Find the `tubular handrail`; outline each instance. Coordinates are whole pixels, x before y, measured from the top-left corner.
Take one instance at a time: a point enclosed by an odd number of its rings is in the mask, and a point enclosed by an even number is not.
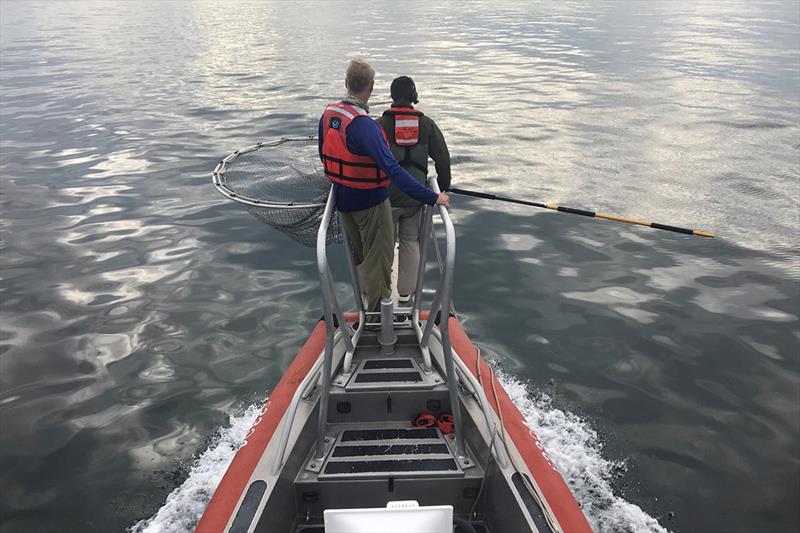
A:
[[[455,257],[455,231],[448,211],[444,206],[438,205],[439,213],[445,228],[446,242],[446,257],[441,282],[435,294],[429,313],[429,317],[434,319],[426,322],[424,330],[420,325],[421,292],[426,261],[427,246],[430,239],[432,224],[432,213],[431,208],[427,207],[423,217],[422,241],[420,247],[420,263],[418,269],[417,284],[415,292],[416,296],[412,312],[414,329],[417,335],[424,361],[424,370],[428,372],[432,371],[430,353],[428,346],[431,332],[437,312],[442,311],[442,316],[447,317],[450,313]],[[430,177],[428,184],[435,192],[440,193],[437,180]],[[442,301],[447,301],[447,313],[442,308]],[[447,327],[446,320],[443,320],[443,327],[446,332]]]
[[[421,236],[420,253],[414,302],[412,310],[412,322],[423,357],[423,370],[427,373],[433,372],[429,346],[430,337],[438,311],[441,317],[437,336],[441,341],[451,407],[455,428],[456,454],[460,461],[466,459],[461,411],[458,394],[458,379],[454,365],[448,326],[451,304],[455,259],[455,231],[447,209],[439,204],[438,211],[444,225],[446,240],[446,256],[442,278],[436,291],[431,308],[423,330],[420,314],[423,275],[425,270],[427,245],[430,239],[433,211],[426,205],[423,213],[424,227]],[[327,201],[318,233],[316,250],[318,271],[321,283],[324,318],[326,325],[326,338],[322,368],[322,378],[316,452],[315,459],[324,460],[328,405],[330,393],[334,343],[334,336],[338,329],[344,340],[346,353],[343,362],[343,372],[350,373],[353,353],[364,328],[366,315],[361,298],[360,285],[346,231],[344,236],[352,285],[359,316],[359,328],[352,334],[337,299],[327,259],[327,234],[335,203],[335,191],[332,185]],[[435,192],[440,193],[437,181],[429,178],[429,185]],[[339,319],[337,328],[333,318]]]
[[[351,329],[348,325],[337,299],[327,258],[327,234],[335,203],[335,191],[332,185],[318,231],[316,249],[318,273],[320,278],[324,318],[326,325],[326,339],[324,351],[322,377],[322,389],[320,397],[320,404],[317,445],[315,457],[321,460],[325,454],[325,439],[327,428],[327,409],[330,392],[334,343],[334,337],[337,331],[334,320],[334,315],[338,321],[339,326],[338,330],[344,339],[346,352],[343,365],[345,372],[349,372],[353,354],[364,328],[365,320],[365,313],[360,301],[358,278],[354,264],[350,264],[351,281],[356,292],[356,303],[359,314],[359,327],[351,336]],[[349,257],[351,252],[345,234],[345,239]]]
[[[272,475],[277,476],[284,464],[285,454],[295,415],[301,399],[306,396],[309,388],[315,384],[320,375],[320,369],[323,364],[324,358],[324,353],[322,357],[317,360],[301,383],[295,391],[284,419],[279,438],[279,443],[272,471]]]
[[[418,266],[417,278],[414,295],[414,304],[412,310],[412,322],[418,341],[420,341],[420,347],[423,358],[423,370],[430,375],[432,369],[430,352],[427,345],[423,346],[421,340],[423,337],[423,332],[420,326],[420,311],[423,280],[425,270],[428,244],[432,228],[432,209],[426,205],[423,209],[423,227],[420,235],[422,238],[420,244],[420,260]],[[430,311],[435,313],[433,308],[436,304],[436,298],[434,298],[434,305]],[[437,297],[439,292],[437,289]]]
[[[454,367],[452,350],[448,328],[454,275],[456,245],[454,227],[447,208],[442,205],[437,205],[445,229],[446,243],[446,254],[442,279],[436,292],[426,321],[424,330],[420,331],[419,311],[421,304],[421,289],[426,260],[424,253],[427,248],[432,220],[432,212],[426,217],[418,272],[414,306],[412,312],[412,320],[427,371],[431,370],[429,343],[437,313],[440,313],[439,328],[451,407],[455,427],[456,455],[461,459],[466,458],[462,427],[463,428],[457,385],[458,380]],[[441,192],[436,179],[429,177],[428,184],[437,194]]]
[[[481,385],[460,357],[454,355],[453,359],[456,363],[456,371],[467,391],[475,397],[479,404],[484,417],[490,438],[493,432],[500,434],[495,417]],[[505,468],[507,463],[502,448],[496,447],[494,451],[496,459],[501,467]],[[434,330],[434,334],[441,342],[441,333]]]
[[[301,400],[307,399],[316,386],[321,376],[321,372],[324,361],[324,351],[320,353],[314,364],[296,389],[282,422],[281,430],[278,442],[278,449],[272,471],[272,475],[278,475],[285,462],[285,455],[295,416]],[[334,347],[343,336],[338,330],[334,337]]]
[[[334,327],[332,307],[329,302],[330,281],[326,250],[326,242],[329,223],[334,204],[334,192],[332,186],[331,191],[328,198],[318,233],[316,246],[318,273],[320,277],[323,311],[326,324],[326,337],[323,360],[322,385],[319,414],[316,452],[315,457],[321,460],[325,455],[325,438],[327,431],[327,408],[330,390],[330,376],[332,367]]]

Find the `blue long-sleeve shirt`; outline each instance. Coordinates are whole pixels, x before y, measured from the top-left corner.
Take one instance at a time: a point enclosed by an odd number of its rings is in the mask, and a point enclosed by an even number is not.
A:
[[[381,130],[377,123],[368,116],[358,116],[347,126],[347,146],[349,151],[356,155],[371,157],[395,186],[408,195],[416,200],[429,205],[435,205],[438,195],[434,192],[421,184],[402,168],[395,158],[384,140]],[[388,189],[383,187],[375,189],[356,189],[335,183],[334,188],[336,195],[336,208],[343,212],[351,212],[370,208],[386,200],[389,196]],[[319,122],[319,153],[322,154],[323,128],[322,120]]]

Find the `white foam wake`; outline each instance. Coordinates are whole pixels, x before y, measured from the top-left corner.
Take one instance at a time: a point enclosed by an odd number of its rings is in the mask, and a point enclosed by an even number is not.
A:
[[[129,533],[172,533],[193,531],[218,484],[221,480],[233,456],[242,445],[246,436],[259,414],[263,404],[249,406],[243,413],[229,416],[229,427],[221,429],[212,443],[194,462],[188,477],[184,483],[170,493],[165,503],[153,517],[140,521],[128,529]]]
[[[550,397],[543,394],[535,399],[525,385],[518,380],[501,372],[495,372],[498,378],[537,436],[552,460],[572,490],[595,531],[599,533],[645,532],[652,533],[668,533],[657,521],[638,506],[623,499],[613,493],[611,483],[614,471],[619,464],[603,458],[601,454],[602,446],[590,425],[575,414],[565,412],[552,406]]]
[[[535,397],[522,382],[501,372],[495,372],[503,386],[526,419],[577,498],[595,531],[599,533],[645,532],[652,533],[667,533],[666,529],[638,506],[614,494],[611,485],[615,469],[619,465],[602,457],[602,443],[598,442],[597,434],[588,423],[576,415],[553,407],[547,394]],[[187,480],[167,497],[165,504],[153,517],[139,522],[129,529],[129,533],[189,532],[193,530],[234,455],[240,447],[261,409],[262,404],[249,406],[244,413],[230,416],[230,426],[221,430],[212,444],[195,460]]]

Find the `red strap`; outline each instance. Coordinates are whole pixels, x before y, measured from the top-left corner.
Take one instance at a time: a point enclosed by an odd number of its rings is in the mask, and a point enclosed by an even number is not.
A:
[[[415,427],[424,428],[428,428],[432,427],[437,423],[437,419],[433,415],[429,414],[421,414],[414,420],[413,424]]]
[[[446,413],[439,416],[437,421],[437,425],[440,430],[443,434],[450,434],[454,432],[454,420],[452,415]]]

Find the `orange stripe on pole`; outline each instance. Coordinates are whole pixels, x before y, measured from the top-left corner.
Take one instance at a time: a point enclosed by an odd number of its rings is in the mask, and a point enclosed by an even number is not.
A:
[[[614,215],[600,213],[596,213],[594,217],[604,219],[635,224],[646,226],[650,226],[651,222],[641,220],[628,218]]]

